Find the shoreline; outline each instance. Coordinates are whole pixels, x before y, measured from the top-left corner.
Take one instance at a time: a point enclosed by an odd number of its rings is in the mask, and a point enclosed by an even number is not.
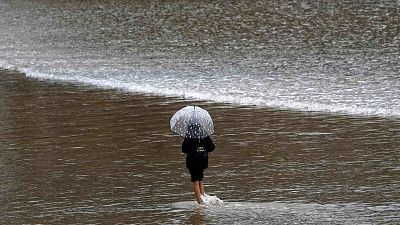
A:
[[[0,74],[12,74],[23,77],[25,79],[41,82],[44,82],[56,84],[63,86],[70,86],[75,87],[79,89],[86,89],[103,91],[107,92],[108,91],[114,92],[117,94],[130,95],[138,97],[142,96],[145,97],[164,98],[166,102],[187,102],[202,105],[219,105],[220,107],[235,108],[248,108],[256,110],[275,111],[285,113],[291,113],[295,115],[297,114],[307,116],[324,116],[343,117],[351,119],[357,118],[372,119],[381,119],[391,121],[395,121],[400,120],[400,117],[389,115],[361,114],[355,114],[344,112],[318,111],[307,111],[289,108],[278,108],[269,106],[251,105],[243,105],[235,103],[227,102],[216,102],[208,100],[204,100],[193,98],[187,98],[176,96],[165,96],[154,93],[146,93],[134,92],[127,90],[123,88],[117,88],[97,86],[92,84],[88,84],[77,82],[70,82],[62,80],[53,80],[44,78],[36,77],[31,77],[17,70],[0,68]]]

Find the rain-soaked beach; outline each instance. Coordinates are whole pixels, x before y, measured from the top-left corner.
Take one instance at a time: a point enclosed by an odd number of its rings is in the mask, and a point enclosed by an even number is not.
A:
[[[67,0],[28,0],[0,1],[0,223],[7,224],[400,224],[400,0],[363,1],[207,1]],[[216,133],[212,137],[217,149],[210,154],[209,167],[205,175],[206,192],[223,200],[225,204],[196,206],[189,176],[185,167],[185,156],[181,151],[181,138],[170,131],[169,122],[172,115],[182,107],[194,104],[208,110],[214,121]]]
[[[395,118],[367,117],[356,117],[318,113],[306,113],[283,111],[252,107],[248,108],[239,106],[133,94],[119,91],[31,79],[12,71],[0,71],[0,82],[0,217],[4,224],[114,224],[122,223],[147,224],[358,224],[396,224],[400,222],[400,149],[400,121]],[[196,207],[188,175],[185,168],[184,155],[180,151],[181,139],[169,130],[169,120],[174,112],[187,104],[196,104],[208,110],[214,120],[216,133],[213,137],[217,147],[210,157],[210,165],[205,177],[206,191],[224,200],[223,206]]]

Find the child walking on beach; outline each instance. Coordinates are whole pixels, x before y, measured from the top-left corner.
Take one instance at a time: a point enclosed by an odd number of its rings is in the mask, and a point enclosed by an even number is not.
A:
[[[186,106],[176,112],[171,118],[170,123],[171,130],[185,139],[182,144],[182,152],[186,154],[186,166],[189,170],[195,194],[195,197],[198,204],[210,202],[210,196],[206,195],[202,181],[204,176],[204,171],[208,166],[208,153],[214,151],[215,146],[210,137],[214,132],[214,127],[212,119],[208,112],[200,107],[194,106]],[[219,204],[222,200],[216,199]]]
[[[193,184],[194,191],[196,200],[198,204],[202,204],[202,198],[205,194],[204,186],[202,182],[204,175],[204,171],[208,166],[208,153],[213,151],[216,148],[210,137],[207,137],[202,139],[192,138],[185,138],[182,144],[182,152],[187,154],[186,159],[186,167],[188,168]]]

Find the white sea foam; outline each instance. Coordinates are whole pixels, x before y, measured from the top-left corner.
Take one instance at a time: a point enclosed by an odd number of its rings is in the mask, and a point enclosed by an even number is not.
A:
[[[384,108],[355,106],[343,104],[326,104],[314,102],[300,101],[276,97],[266,97],[261,95],[257,96],[255,92],[252,97],[242,97],[217,90],[207,91],[202,92],[191,88],[185,89],[175,89],[165,85],[161,82],[156,80],[147,82],[134,82],[134,80],[119,80],[112,77],[91,77],[76,73],[72,69],[68,74],[68,71],[63,74],[58,72],[51,73],[47,72],[43,72],[29,68],[22,68],[0,61],[0,67],[6,69],[19,71],[29,77],[40,79],[73,83],[81,85],[85,85],[96,86],[100,88],[115,89],[128,92],[173,97],[179,97],[189,99],[211,101],[222,103],[234,104],[248,106],[268,107],[287,110],[291,110],[313,112],[322,112],[346,114],[364,116],[400,117],[400,110],[397,108]]]
[[[207,194],[205,194],[201,196],[202,204],[200,205],[208,207],[211,206],[219,206],[223,205],[223,201],[216,196],[211,196]]]
[[[398,77],[399,63],[398,51],[356,50],[342,53],[328,47],[325,54],[299,46],[286,46],[294,43],[284,43],[279,39],[257,44],[257,39],[245,41],[255,43],[254,48],[242,46],[239,40],[226,43],[228,48],[221,48],[203,52],[195,45],[180,45],[179,38],[172,41],[169,36],[161,36],[159,40],[137,38],[134,34],[140,33],[142,28],[134,24],[112,23],[107,16],[94,15],[84,10],[55,10],[51,8],[39,8],[44,5],[26,7],[22,4],[11,5],[4,2],[0,10],[0,30],[4,31],[0,37],[0,68],[15,70],[25,74],[29,77],[115,89],[129,92],[242,105],[311,112],[335,113],[362,116],[400,117],[400,81]],[[130,18],[131,12],[109,7],[110,12],[121,13],[120,18]],[[109,33],[98,25],[105,25],[116,27],[125,32]],[[166,21],[161,18],[156,17],[150,19],[162,27]],[[55,18],[60,19],[59,27],[54,27]],[[273,46],[273,50],[265,48],[265,44]],[[189,15],[196,12],[186,9]],[[32,20],[32,16],[35,16],[41,20]],[[176,43],[171,46],[162,43]]]

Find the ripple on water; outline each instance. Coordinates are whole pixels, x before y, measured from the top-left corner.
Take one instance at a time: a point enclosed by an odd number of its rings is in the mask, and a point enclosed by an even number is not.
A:
[[[368,224],[383,220],[389,222],[400,222],[400,218],[398,215],[400,208],[400,204],[396,203],[386,205],[374,206],[366,204],[351,203],[343,204],[328,204],[306,203],[301,202],[297,203],[283,202],[230,202],[225,201],[220,205],[214,205],[202,206],[190,201],[178,202],[169,204],[167,210],[176,213],[191,212],[198,215],[200,220],[205,218],[209,221],[219,224],[273,224],[277,223],[282,224],[319,224],[323,223],[344,224]],[[380,214],[377,219],[370,215]]]

